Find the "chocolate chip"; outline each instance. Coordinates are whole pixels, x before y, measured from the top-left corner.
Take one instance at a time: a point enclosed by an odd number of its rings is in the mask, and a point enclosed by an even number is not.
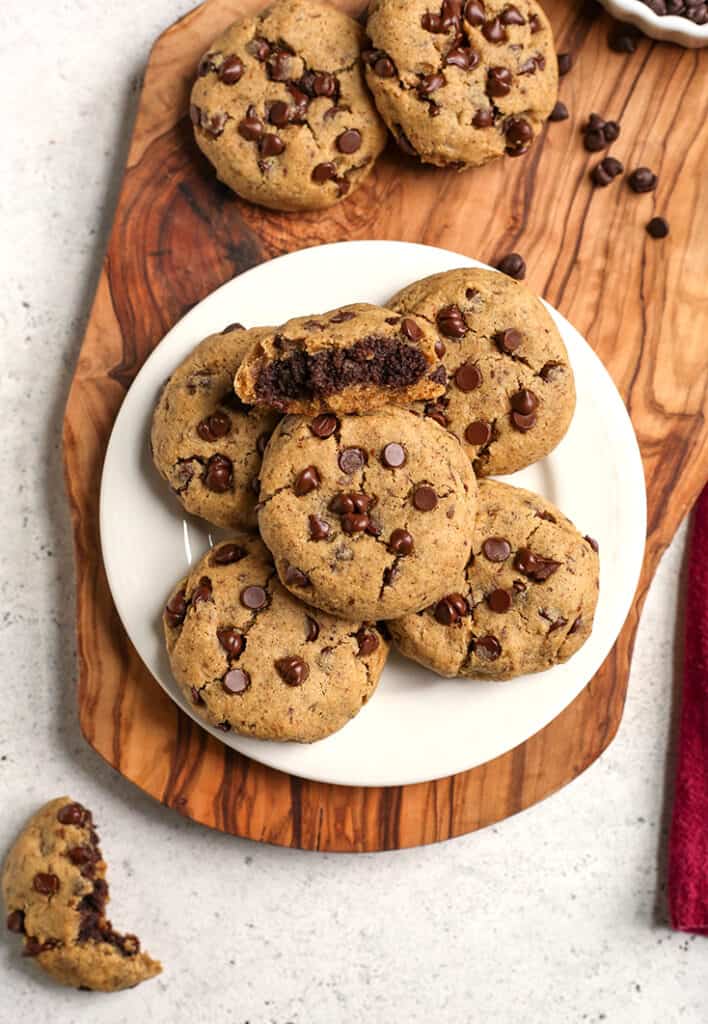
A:
[[[512,602],[512,597],[509,591],[500,588],[492,591],[486,597],[487,604],[491,610],[497,613],[505,613],[511,608]]]
[[[443,27],[440,15],[430,12],[425,12],[421,18],[421,25],[424,30],[433,33],[441,33],[445,31]]]
[[[209,52],[200,61],[198,65],[197,72],[199,77],[204,77],[211,71],[216,71],[216,66],[213,58],[218,56],[218,52]]]
[[[198,424],[196,429],[198,434],[204,441],[213,442],[229,433],[231,422],[228,416],[224,413],[217,410]]]
[[[355,152],[360,148],[362,141],[361,133],[355,129],[350,129],[339,135],[336,140],[336,144],[339,151],[344,154],[351,154]]]
[[[337,177],[337,170],[336,165],[332,162],[324,162],[315,166],[312,172],[312,178],[317,184],[322,184]]]
[[[229,694],[234,695],[243,694],[250,686],[251,682],[249,674],[245,670],[238,668],[231,668],[224,676],[221,684],[224,691]],[[222,731],[229,731],[231,725],[226,722],[221,722],[217,727],[222,729]]]
[[[412,502],[416,509],[423,512],[428,512],[434,510],[438,503],[438,497],[433,487],[425,484],[421,484],[416,487],[413,493]]]
[[[483,0],[468,0],[464,10],[464,17],[467,22],[474,27],[479,27],[484,24],[486,17],[486,12]]]
[[[599,187],[606,187],[619,175],[623,172],[624,168],[620,161],[612,157],[605,157],[591,172],[591,177],[593,184]]]
[[[535,514],[537,518],[550,522],[555,524],[557,521],[555,517],[550,513],[544,510],[537,510]]]
[[[520,346],[523,340],[523,335],[517,329],[509,328],[494,335],[494,339],[500,352],[510,355],[514,353]]]
[[[493,126],[494,122],[494,111],[490,108],[479,108],[476,112],[472,120],[472,125],[477,128],[485,128]]]
[[[306,615],[306,633],[305,638],[307,642],[314,642],[318,638],[320,630],[319,624],[315,619],[308,615]]]
[[[278,127],[284,127],[289,123],[291,115],[291,108],[285,101],[276,101],[271,106],[268,112],[268,119],[270,123]]]
[[[535,554],[528,548],[519,548],[514,560],[514,567],[529,578],[537,582],[541,582],[545,580],[558,569],[561,563]]]
[[[417,341],[421,339],[423,335],[423,331],[413,319],[406,317],[401,322],[400,330],[410,341]]]
[[[208,577],[204,576],[200,579],[199,584],[194,590],[191,597],[192,606],[196,606],[199,602],[209,602],[212,598],[212,586],[211,581]]]
[[[275,663],[276,668],[283,681],[290,686],[299,686],[303,684],[309,676],[309,666],[303,659],[297,656],[290,656],[277,660]]]
[[[509,117],[504,124],[504,130],[506,141],[506,151],[508,156],[517,156],[522,155],[527,152],[533,139],[533,130],[530,123],[526,119],[518,117]]]
[[[522,433],[525,433],[531,430],[537,423],[537,416],[535,412],[524,414],[513,411],[510,415],[511,422],[515,429]]]
[[[318,469],[314,465],[310,465],[301,471],[297,476],[293,485],[293,490],[296,496],[300,497],[306,495],[319,487],[321,480]]]
[[[630,187],[634,192],[640,194],[650,192],[656,188],[658,181],[657,177],[649,168],[641,166],[635,169],[629,176],[627,180]]]
[[[505,25],[515,25],[519,26],[527,24],[520,11],[514,5],[508,4],[502,11],[500,17],[501,22]]]
[[[264,125],[261,119],[257,115],[255,108],[251,106],[247,109],[246,117],[240,121],[237,128],[239,135],[247,141],[257,142],[262,136],[264,132]]]
[[[256,585],[251,585],[242,590],[240,596],[241,603],[247,608],[251,610],[259,610],[265,607],[267,603],[267,592],[263,587]]]
[[[563,364],[555,361],[548,361],[539,372],[539,376],[546,382],[550,382],[563,372]]]
[[[200,124],[205,133],[209,135],[213,138],[218,138],[223,132],[227,119],[227,115],[222,112],[217,112],[211,115],[207,115],[205,111],[201,111]]]
[[[385,78],[391,78],[396,76],[396,69],[393,62],[389,57],[384,55],[378,58],[373,65],[373,70],[378,77]]]
[[[380,460],[383,466],[389,469],[396,469],[401,467],[406,463],[407,455],[404,446],[396,442],[391,442],[384,447],[381,453]]]
[[[460,593],[453,593],[441,599],[434,608],[434,616],[436,621],[443,625],[453,625],[463,617],[469,613],[469,607],[465,598]]]
[[[497,269],[516,280],[523,280],[526,275],[526,265],[524,260],[520,254],[512,252],[501,259],[497,265]]]
[[[436,316],[436,322],[439,330],[448,338],[458,339],[464,336],[467,332],[467,326],[462,313],[457,305],[451,304],[439,310]]]
[[[325,72],[320,72],[313,77],[312,88],[315,96],[320,97],[332,98],[336,95],[338,84],[336,77],[332,74]]]
[[[231,724],[227,721],[224,720],[216,724],[215,728],[219,729],[221,731],[227,733],[231,730]],[[229,689],[228,692],[244,692],[240,690],[238,691],[233,691]],[[231,670],[235,672],[240,672],[240,670]],[[222,680],[222,686],[224,686],[224,680]],[[235,685],[239,685],[237,680]],[[229,677],[232,673],[228,673]]]
[[[229,85],[235,84],[240,80],[244,73],[245,69],[244,65],[237,55],[232,54],[226,57],[218,71],[218,77],[224,84]]]
[[[492,437],[492,427],[490,423],[481,420],[470,423],[467,427],[464,435],[467,442],[472,445],[480,447],[487,445]]]
[[[421,76],[418,87],[418,94],[421,99],[425,99],[433,93],[437,91],[446,84],[446,80],[443,74],[437,72]]]
[[[330,526],[326,521],[312,514],[308,516],[309,528],[309,535],[311,540],[316,541],[322,541],[327,539],[330,534]]]
[[[57,819],[61,824],[82,827],[90,821],[90,813],[80,804],[75,802],[64,805],[57,811]],[[179,592],[183,595],[183,591]]]
[[[282,154],[286,147],[284,142],[277,134],[267,133],[262,136],[259,145],[260,152],[263,157],[267,157],[276,156]]]
[[[92,847],[85,845],[80,845],[71,848],[67,851],[67,855],[70,861],[76,866],[83,866],[91,862],[96,858]]]
[[[338,324],[352,320],[357,316],[356,312],[349,310],[341,310],[330,317],[330,323]]]
[[[358,654],[365,657],[373,653],[379,647],[379,641],[378,637],[375,633],[367,631],[363,627],[354,635],[358,645]]]
[[[574,621],[568,631],[568,636],[575,634],[583,625],[582,619],[579,615]]]
[[[559,77],[562,77],[569,73],[573,65],[573,59],[571,54],[566,52],[557,54],[558,70]]]
[[[537,14],[532,14],[529,20],[529,23],[531,34],[535,34],[541,30],[542,26],[540,18]]]
[[[268,70],[271,79],[278,82],[286,82],[291,77],[290,72],[291,55],[283,50],[276,50],[269,55],[268,62]]]
[[[473,650],[482,660],[493,661],[498,659],[501,653],[501,646],[498,640],[489,634],[475,640],[473,644]]]
[[[440,359],[445,353],[446,349],[444,343],[439,339],[437,339],[434,347],[435,353]]]
[[[481,385],[482,381],[482,375],[477,365],[468,361],[459,366],[454,375],[454,383],[459,390],[466,393],[473,391]]]
[[[210,490],[216,493],[223,493],[231,488],[233,479],[233,469],[231,460],[227,457],[217,453],[208,460],[204,477],[204,484]]]
[[[604,134],[606,141],[610,143],[616,140],[620,134],[620,126],[617,122],[611,121],[606,121],[604,128]]]
[[[363,449],[356,447],[351,447],[343,449],[338,458],[338,463],[341,470],[348,475],[352,475],[363,468],[367,461],[366,453]]]
[[[388,547],[389,551],[398,556],[407,556],[413,551],[414,543],[412,535],[404,529],[399,528],[392,532],[389,540]]]
[[[339,426],[339,422],[336,416],[330,413],[323,413],[316,416],[310,423],[309,428],[312,434],[321,439],[327,439],[335,433]]]
[[[482,28],[482,33],[487,41],[493,44],[499,44],[508,40],[508,36],[500,18],[496,18],[485,22]]]
[[[33,884],[33,888],[39,893],[43,895],[54,895],[60,890],[60,883],[59,879],[55,874],[40,872],[34,875]]]
[[[646,229],[650,236],[655,239],[664,239],[669,233],[669,224],[663,217],[653,217],[646,226]]]
[[[631,54],[635,52],[637,48],[639,38],[641,33],[633,26],[626,24],[616,23],[611,29],[608,35],[608,44],[611,50],[620,53]]]
[[[24,911],[17,909],[11,912],[10,912],[6,920],[6,926],[9,931],[18,934],[24,933]]]
[[[511,89],[513,78],[511,73],[507,68],[496,66],[488,69],[486,84],[486,92],[489,97],[499,98],[508,95]]]
[[[541,611],[539,614],[551,622],[548,629],[548,634],[549,634],[567,625],[567,619],[561,616],[553,620],[549,619],[548,614]]]
[[[285,571],[285,581],[287,585],[302,587],[307,587],[311,586],[311,581],[307,575],[295,566],[288,565]]]
[[[243,559],[247,554],[246,550],[239,545],[234,543],[227,543],[213,549],[212,556],[212,563],[218,565],[228,565]]]
[[[260,62],[264,62],[267,59],[271,52],[270,44],[262,38],[257,37],[248,44],[247,48]]]
[[[563,102],[557,101],[548,119],[550,122],[558,122],[566,120],[569,116],[568,108]]]
[[[532,413],[538,406],[538,400],[535,394],[531,391],[527,389],[521,389],[510,397],[510,403],[511,407],[514,411],[526,416]]]
[[[164,614],[165,620],[168,626],[172,628],[177,628],[183,622],[187,609],[187,603],[185,597],[185,590],[181,589],[171,597],[166,606]],[[74,822],[63,822],[67,824]],[[60,822],[63,819],[59,818]]]
[[[596,553],[599,552],[599,546],[598,541],[588,535],[585,535],[584,539]]]
[[[511,553],[511,545],[507,539],[500,537],[490,537],[484,541],[481,548],[482,552],[488,560],[496,563],[500,563],[506,560]]]
[[[459,25],[462,15],[462,9],[464,0],[443,0],[441,11],[441,17],[443,28],[447,30],[451,28],[459,29]]]
[[[478,65],[480,58],[478,53],[470,47],[469,48],[459,47],[455,47],[446,54],[445,61],[446,65],[456,66],[463,70],[470,70],[474,68]]]
[[[244,330],[243,325],[237,322],[234,322],[225,327],[220,333],[224,335],[236,330]]]
[[[245,645],[245,640],[242,634],[230,627],[217,630],[217,638],[221,646],[227,653],[231,657],[238,658],[244,649]]]
[[[364,513],[352,512],[342,513],[341,521],[344,532],[350,535],[357,533],[364,533],[369,525],[369,517]]]
[[[190,692],[192,703],[197,706],[206,704],[201,695],[199,691],[196,687],[192,686]]]

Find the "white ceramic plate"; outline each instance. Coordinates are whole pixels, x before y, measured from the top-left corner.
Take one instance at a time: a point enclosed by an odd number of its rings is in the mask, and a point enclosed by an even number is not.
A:
[[[339,732],[312,745],[271,743],[210,730],[220,741],[268,765],[305,778],[350,785],[401,785],[442,777],[473,767],[509,750],[545,726],[575,698],[596,672],[614,643],[632,602],[643,556],[646,521],[645,486],[637,442],[622,400],[605,368],[577,331],[551,309],[565,342],[576,377],[578,408],[567,436],[547,459],[507,479],[541,493],[557,504],[585,532],[599,539],[601,558],[601,586],[594,631],[584,647],[569,662],[544,673],[501,683],[445,679],[392,654],[376,693],[359,715]],[[189,312],[170,332],[150,356],[130,388],[115,423],[103,469],[100,509],[102,551],[111,591],[124,626],[143,661],[171,697],[188,714],[195,717],[173,681],[162,643],[160,616],[171,587],[222,533],[183,513],[152,466],[148,448],[149,421],[162,384],[200,339],[234,321],[253,326],[322,311],[353,301],[383,302],[414,279],[460,266],[484,265],[442,249],[400,242],[360,241],[325,245],[296,252],[257,267],[228,282]]]

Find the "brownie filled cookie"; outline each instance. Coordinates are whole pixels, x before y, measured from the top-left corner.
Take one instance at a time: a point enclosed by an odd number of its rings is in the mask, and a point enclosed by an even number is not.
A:
[[[216,170],[219,179],[245,199],[278,210],[297,211],[327,207],[341,200],[367,177],[388,137],[365,85],[360,58],[363,33],[359,23],[332,7],[309,0],[280,0],[260,13],[241,18],[216,39],[200,62],[197,79],[192,90],[190,112],[197,143]]]
[[[368,41],[362,56],[366,66],[366,77],[380,113],[403,151],[433,165],[462,168],[479,165],[505,153],[514,157],[526,153],[556,104],[558,85],[558,70],[551,27],[545,14],[536,0],[442,0],[371,0],[367,25]]]
[[[313,742],[338,730],[360,711],[376,688],[389,648],[375,623],[344,621],[306,607],[289,594],[278,581],[271,557],[260,541],[243,533],[211,549],[175,589],[163,613],[164,634],[173,674],[196,713],[217,728],[263,739]]]
[[[91,814],[85,807],[65,796],[49,802],[32,817],[9,852],[2,872],[2,888],[6,909],[8,930],[24,937],[24,955],[33,958],[40,967],[61,984],[78,988],[109,992],[131,987],[160,973],[161,964],[140,951],[140,941],[133,935],[122,935],[114,931],[104,912],[109,898],[106,871]]]
[[[404,409],[390,407],[356,417],[323,413],[313,418],[286,417],[274,432],[261,471],[260,532],[274,556],[279,577],[287,588],[312,605],[349,619],[390,619],[424,607],[448,593],[450,579],[462,573],[469,554],[476,501],[476,481],[457,439],[433,422]]]
[[[317,316],[296,318],[260,337],[246,355],[236,376],[235,391],[245,403],[269,406],[283,412],[313,414],[321,411],[362,412],[391,403],[404,405],[416,399],[433,399],[444,392],[445,375],[435,351],[436,332],[424,319],[401,315],[373,305],[361,303],[339,308]]]
[[[596,541],[582,535],[552,504],[531,492],[494,481],[479,482],[478,509],[474,533],[473,554],[464,573],[448,580],[448,591],[443,598],[418,614],[409,615],[388,624],[393,640],[401,653],[441,675],[503,679],[544,670],[569,659],[590,636],[598,594],[599,564]]]
[[[219,526],[254,529],[256,525],[257,478],[263,451],[279,417],[270,409],[251,409],[243,404],[233,390],[233,379],[243,357],[254,342],[270,333],[268,328],[245,330],[238,325],[233,325],[220,334],[207,337],[178,367],[163,389],[153,416],[151,435],[151,448],[156,467],[186,510]]]
[[[447,387],[444,396],[420,407],[426,415],[455,433],[473,462],[477,476],[511,473],[541,459],[556,447],[567,431],[576,405],[574,379],[565,347],[553,320],[542,303],[522,284],[501,273],[483,269],[465,268],[434,275],[408,286],[391,300],[390,305],[403,315],[416,314],[435,326],[438,334],[438,353],[447,372]]]

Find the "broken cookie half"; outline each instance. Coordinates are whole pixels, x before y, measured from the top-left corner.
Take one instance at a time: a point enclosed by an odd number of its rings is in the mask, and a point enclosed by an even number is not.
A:
[[[106,870],[90,811],[67,796],[49,802],[32,817],[9,852],[2,874],[2,889],[6,907],[8,930],[24,936],[24,955],[32,958],[59,983],[83,989],[111,992],[131,987],[160,973],[161,964],[140,951],[140,943],[136,936],[117,934],[104,913],[109,898]]]
[[[436,351],[437,336],[433,326],[420,316],[399,314],[385,308],[359,303],[339,308],[320,315],[293,319],[258,341],[246,355],[236,375],[235,389],[242,401],[250,405],[268,406],[282,412],[312,415],[324,411],[343,413],[364,412],[390,404],[404,405],[415,400],[433,400],[445,391],[446,374]]]

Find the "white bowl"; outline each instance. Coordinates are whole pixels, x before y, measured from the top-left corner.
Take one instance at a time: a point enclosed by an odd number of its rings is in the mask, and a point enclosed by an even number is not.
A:
[[[640,29],[645,35],[661,41],[672,42],[687,48],[697,48],[708,46],[708,24],[698,26],[686,18],[672,15],[658,16],[641,0],[600,0],[604,7],[614,18],[623,23],[628,23]]]

